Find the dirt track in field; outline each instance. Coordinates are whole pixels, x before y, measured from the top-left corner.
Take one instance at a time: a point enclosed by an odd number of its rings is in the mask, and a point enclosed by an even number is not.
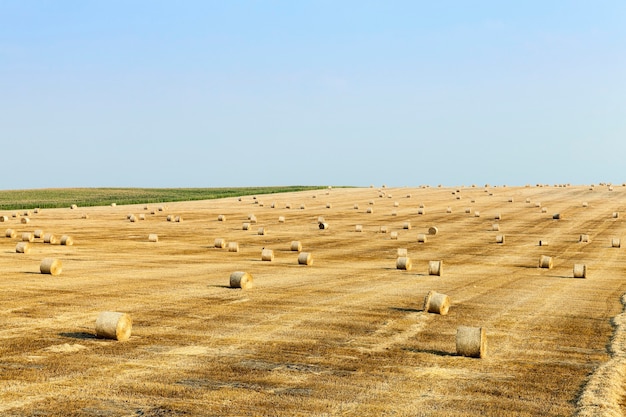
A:
[[[626,292],[626,262],[623,249],[611,247],[611,239],[626,236],[623,218],[612,214],[626,211],[626,187],[587,186],[337,189],[205,201],[110,207],[48,209],[29,214],[30,223],[21,223],[22,211],[3,212],[8,218],[0,227],[0,416],[562,416],[569,415],[624,415],[622,355],[612,318],[622,314],[621,296]],[[126,342],[95,338],[95,320],[101,311],[127,312],[133,319],[132,337]],[[479,359],[457,356],[455,338],[458,326],[485,327],[487,338],[486,357]],[[24,232],[36,231],[73,236],[74,246],[50,245],[36,238],[28,255],[14,251]],[[448,295],[453,303],[446,316],[423,312],[423,299],[431,289]],[[248,271],[254,278],[255,287],[245,290],[228,288],[232,271]],[[57,257],[63,264],[62,274],[55,277],[38,272],[42,258]],[[315,259],[312,266],[297,265],[298,253],[289,249],[295,239]],[[396,270],[397,248],[406,248],[414,266],[410,271]],[[240,244],[238,253],[214,247],[216,237]],[[443,260],[443,276],[427,275],[430,260]],[[574,263],[587,265],[587,279],[573,279]],[[541,254],[553,257],[553,269],[537,268]],[[420,244],[416,236],[432,226],[439,231]],[[261,261],[262,248],[274,250],[274,261]],[[321,215],[330,227],[320,231],[317,220]],[[144,215],[146,220],[128,221],[128,214]],[[3,237],[7,228],[16,230],[16,238]],[[250,213],[258,219],[243,231]],[[589,234],[590,243],[579,243],[580,234]],[[168,215],[183,217],[181,222],[166,221]],[[495,243],[497,234],[505,235],[505,244]],[[148,242],[151,233],[158,234],[159,242]],[[563,213],[562,220],[552,220],[553,213]]]

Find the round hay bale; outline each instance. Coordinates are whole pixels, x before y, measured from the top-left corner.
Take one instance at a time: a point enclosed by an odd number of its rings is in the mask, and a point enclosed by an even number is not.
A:
[[[394,202],[394,207],[399,207],[399,202],[395,201],[397,202]]]
[[[257,232],[258,235],[266,235],[266,229],[264,227],[260,227]]]
[[[27,242],[33,242],[34,240],[34,238],[32,234],[28,232],[24,232],[23,234],[22,232],[21,240]]]
[[[423,209],[425,208],[425,204],[424,203],[420,203],[418,207],[419,208]]]
[[[430,226],[432,227],[429,227],[428,232],[429,235],[437,235],[438,233],[438,228],[434,226]]]
[[[447,207],[446,212],[446,213],[450,214],[448,213],[452,213],[452,209],[451,207]]]
[[[43,237],[43,233],[44,234],[42,230],[38,229],[39,230],[35,230],[33,234],[35,238],[39,239]]]
[[[612,238],[611,244],[613,248],[619,248],[621,247],[621,243],[619,238]]]
[[[116,203],[112,202],[114,203],[111,203],[111,207],[116,207]]]
[[[31,220],[27,217],[22,217],[21,219],[21,223],[24,224],[28,224],[30,221]]]
[[[551,269],[553,266],[553,262],[552,257],[543,255],[540,258],[539,267],[542,268]]]
[[[358,232],[362,232],[363,228],[364,227],[360,224],[356,224],[358,225],[355,225],[355,231]]]
[[[404,257],[408,256],[408,250],[405,248],[398,248],[397,251],[397,257]]]
[[[216,238],[214,241],[214,247],[217,248],[222,248],[222,249],[226,247],[226,243],[225,239],[221,238]]]
[[[471,212],[471,208],[466,208],[465,211],[466,214],[470,214]]]
[[[261,260],[264,261],[270,261],[270,262],[274,260],[274,255],[273,250],[269,249],[263,249],[261,255]]]
[[[134,215],[130,215],[129,217],[129,221],[131,222],[135,222],[137,221],[137,217]]]
[[[239,252],[239,244],[236,242],[229,242],[228,245],[228,252]]]
[[[373,209],[371,207],[367,207],[369,208],[365,211],[369,214],[372,214],[373,213]]]
[[[561,214],[559,213],[555,213],[552,218],[556,220],[559,220],[563,218]]]
[[[301,252],[298,256],[298,264],[301,265],[312,265],[313,261],[311,254],[307,252]]]
[[[220,214],[217,219],[221,222],[225,222],[226,220],[226,216],[222,214]]]
[[[430,275],[441,276],[443,267],[443,262],[440,260],[436,261],[429,261],[428,271],[428,275]]]
[[[500,229],[499,224],[495,223],[492,226],[492,231],[499,231]]]
[[[436,292],[431,290],[427,295],[424,300],[424,304],[423,308],[424,312],[440,314],[441,315],[447,315],[450,305],[450,301],[449,296],[441,293]]]
[[[424,243],[428,240],[427,239],[425,234],[419,234],[418,233],[417,238],[418,243]]]
[[[279,216],[278,218],[278,222],[280,223],[284,223],[285,221],[285,217],[283,216]]]
[[[242,230],[249,230],[250,226],[250,225],[251,224],[246,222],[242,224]]]
[[[411,270],[412,266],[412,262],[410,258],[406,256],[401,256],[403,257],[398,257],[396,261],[396,268],[402,270],[407,270],[407,271]]]
[[[44,239],[43,237],[44,243],[52,244],[55,244],[57,241],[56,237],[51,233],[47,233],[45,234],[44,235]]]
[[[587,202],[583,202],[582,205],[582,207],[588,207],[588,203]]]
[[[541,210],[541,213],[547,213],[547,208],[543,207]]]
[[[29,242],[27,242],[21,241],[23,242],[18,242],[16,246],[16,253],[21,253],[28,254],[30,251],[30,246]]]
[[[288,202],[285,206],[286,209],[291,209],[292,205],[289,203]]]
[[[541,203],[540,202],[536,202],[535,205],[536,208],[540,208],[541,207]]]
[[[369,200],[368,204],[370,205],[374,205],[374,200]]]
[[[257,219],[255,215],[254,214],[250,214],[248,217],[249,223],[254,224],[258,223],[257,222]]]
[[[163,212],[165,209],[165,207],[163,206],[159,206],[158,209],[159,212]]]
[[[474,217],[480,217],[480,213],[479,211],[475,211],[474,213]]]
[[[39,208],[35,208],[33,212],[33,213],[37,214],[41,211],[40,210]]]
[[[4,215],[2,216],[0,216],[0,222],[7,222],[9,220],[8,216]]]
[[[12,213],[12,218],[17,218],[19,216],[17,212],[13,212],[15,213]]]
[[[581,234],[579,238],[579,242],[584,243],[589,243],[590,241],[589,235],[585,234]]]
[[[573,270],[573,274],[574,278],[586,278],[587,273],[587,269],[585,264],[574,264]]]
[[[395,210],[391,212],[391,216],[397,216],[397,210],[396,212]]]
[[[326,208],[330,209],[331,207],[332,209],[332,204],[331,203],[327,203],[326,206]]]
[[[46,258],[41,261],[40,267],[40,272],[43,274],[49,274],[55,276],[59,275],[62,271],[62,263],[60,260],[52,258]]]
[[[486,336],[484,328],[478,327],[459,326],[457,329],[456,338],[456,350],[458,355],[467,357],[478,358],[483,358],[486,354]]]
[[[62,235],[60,241],[61,245],[69,246],[73,245],[73,238],[70,236],[66,235]]]
[[[131,335],[132,325],[132,320],[129,314],[118,312],[112,312],[106,311],[99,314],[96,320],[95,329],[97,338],[113,339],[121,342],[129,339]]]
[[[167,214],[166,220],[169,222],[173,221],[174,216],[170,214],[168,216]]]
[[[10,229],[6,229],[5,233],[5,237],[10,238],[15,238],[16,236],[16,232],[12,229],[8,228]]]
[[[526,203],[530,203],[531,201],[530,197],[529,199],[528,197],[525,201]]]
[[[149,234],[148,238],[149,242],[158,242],[158,235],[156,234]]]
[[[504,244],[505,242],[505,236],[503,235],[496,235],[496,243],[500,244]]]
[[[385,234],[389,231],[388,230],[387,226],[380,226],[379,231],[381,233]]]
[[[619,218],[619,212],[615,212],[612,214],[612,218]]]
[[[397,240],[398,238],[398,232],[394,231],[392,233],[391,231],[390,238],[393,240]]]
[[[324,223],[325,221],[324,217],[323,216],[319,216],[317,219],[318,224],[320,223]]]
[[[140,220],[145,220],[145,213],[144,215],[143,213],[139,215],[138,218]]]
[[[403,228],[403,229],[408,230],[412,229],[411,228],[411,222],[409,221],[405,222],[404,221]]]
[[[419,208],[417,214],[420,215],[424,215],[425,213],[425,209],[421,208]]]
[[[70,209],[76,209],[77,207],[77,205],[76,204],[72,204],[70,207]]]
[[[540,240],[539,242],[539,246],[547,246],[549,245],[548,241],[544,240]]]
[[[247,289],[253,287],[253,279],[252,275],[247,272],[240,271],[236,271],[230,274],[230,288],[236,288]]]
[[[182,216],[176,216],[174,219],[175,222],[183,222],[183,220]]]
[[[296,251],[300,252],[302,249],[302,245],[300,241],[292,241],[290,245],[290,250],[292,251]]]
[[[358,210],[359,209],[359,205],[358,204],[354,204],[353,209]]]
[[[324,230],[329,228],[329,227],[328,223],[319,223],[319,226],[318,224],[319,229]]]
[[[497,213],[494,217],[495,220],[501,220],[502,218],[501,214],[499,213]]]
[[[81,218],[84,219],[88,219],[89,217],[89,215],[85,213],[83,214],[82,214]]]

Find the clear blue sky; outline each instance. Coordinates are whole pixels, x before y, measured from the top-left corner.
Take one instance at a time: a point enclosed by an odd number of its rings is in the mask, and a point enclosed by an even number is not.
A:
[[[221,187],[267,185],[383,185],[391,186],[444,185],[626,182],[626,1],[479,1],[323,1],[178,1],[0,0],[0,189],[59,187]]]

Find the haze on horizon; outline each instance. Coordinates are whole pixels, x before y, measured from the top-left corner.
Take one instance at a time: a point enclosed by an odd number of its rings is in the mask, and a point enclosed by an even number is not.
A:
[[[13,0],[0,2],[0,190],[63,187],[226,187],[274,185],[378,185],[397,186],[436,185],[570,183],[626,182],[623,165],[626,143],[626,1],[528,1],[524,2],[406,1],[383,2],[363,1],[185,1],[86,2],[65,0],[28,2]]]

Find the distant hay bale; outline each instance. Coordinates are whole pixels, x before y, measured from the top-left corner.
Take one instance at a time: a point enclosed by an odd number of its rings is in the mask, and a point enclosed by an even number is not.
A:
[[[373,209],[371,208],[369,208],[365,211],[369,214],[372,214],[373,213]]]
[[[535,202],[535,207],[537,208],[541,207],[541,203],[539,202]]]
[[[553,266],[553,262],[552,257],[543,255],[540,258],[539,267],[542,268],[551,269]]]
[[[406,257],[408,254],[408,250],[405,248],[398,248],[397,251],[397,257]]]
[[[497,213],[494,217],[495,220],[501,220],[502,218],[501,214],[499,213]]]
[[[37,214],[41,211],[40,210],[39,208],[35,208],[33,212],[36,214]]]
[[[111,339],[122,342],[127,340],[130,338],[132,329],[132,320],[129,314],[126,313],[106,311],[99,314],[96,320],[95,327],[96,335],[98,338]]]
[[[287,209],[291,209],[292,206],[291,203],[286,203],[285,208]]]
[[[245,221],[242,225],[242,230],[249,230],[250,226],[250,223],[246,222]]]
[[[253,287],[253,279],[252,275],[247,272],[240,271],[236,271],[230,274],[230,287],[235,288],[248,289]]]
[[[17,218],[19,216],[17,212],[13,212],[11,217],[13,218]]]
[[[619,218],[619,212],[615,212],[612,214],[612,218]]]
[[[116,207],[116,203],[111,203],[111,207]]]
[[[407,271],[411,270],[412,266],[412,262],[410,258],[406,256],[401,256],[403,257],[398,257],[396,261],[396,268],[402,270],[407,270]]]
[[[394,207],[399,207],[399,202],[395,201],[397,202],[394,202]]]
[[[167,215],[166,220],[169,222],[173,221],[174,216],[170,214],[171,215]]]
[[[498,223],[494,223],[493,225],[492,223],[492,231],[499,231],[500,229],[500,227]]]
[[[39,239],[43,237],[44,233],[42,230],[38,229],[36,230],[35,230],[33,234],[35,239],[36,238]]]
[[[353,208],[356,210],[360,209],[359,208],[359,205],[358,204],[354,204]]]
[[[364,227],[360,224],[356,224],[358,225],[355,225],[355,231],[358,232],[362,232],[363,228]]]
[[[278,218],[278,222],[280,223],[284,223],[285,221],[285,217],[283,216],[279,216]]]
[[[486,354],[486,336],[484,328],[478,327],[459,326],[457,329],[456,338],[456,350],[458,355],[467,357],[478,358],[483,358]]]
[[[70,207],[70,209],[76,209],[77,207],[77,205],[76,204],[72,204]]]
[[[165,207],[163,206],[159,206],[158,209],[159,212],[163,212],[165,209]]]
[[[429,261],[428,271],[428,275],[442,276],[443,263],[440,259],[436,261]]]
[[[34,241],[34,237],[31,233],[27,232],[23,232],[25,233],[22,233],[21,240],[27,242],[32,242]]]
[[[129,220],[131,222],[135,222],[137,221],[137,217],[134,215],[130,215]]]
[[[471,212],[471,208],[466,208],[465,211],[466,214],[470,214]]]
[[[62,235],[60,240],[60,244],[65,246],[69,246],[73,245],[74,242],[72,237],[67,235]]]
[[[496,235],[496,243],[500,244],[504,244],[505,242],[505,235],[499,234],[501,235]]]
[[[406,195],[406,198],[411,198],[412,196],[410,193]]]
[[[588,202],[583,202],[582,205],[582,207],[588,207]]]
[[[175,222],[183,222],[183,220],[182,216],[176,216],[174,219]]]
[[[276,207],[276,203],[274,202],[273,201],[270,205],[270,208],[274,209]]]
[[[45,234],[44,235],[44,239],[43,237],[44,243],[52,244],[55,244],[57,241],[56,237],[51,233],[47,233]]]
[[[324,217],[322,216],[318,216],[317,220],[318,224],[320,223],[324,223],[325,221]]]
[[[426,243],[427,239],[425,234],[419,234],[418,233],[417,238],[418,243]]]
[[[26,254],[30,253],[30,246],[29,242],[27,242],[21,241],[23,242],[18,242],[16,246],[16,253],[21,253]]]
[[[266,231],[265,227],[262,227],[258,228],[257,234],[260,235],[266,235],[267,231]]]
[[[547,208],[543,207],[541,210],[541,213],[547,213]]]
[[[30,221],[31,220],[27,217],[22,217],[21,219],[21,223],[24,224],[28,224]]]
[[[319,223],[318,225],[319,229],[324,230],[329,228],[329,227],[328,223]]]
[[[525,202],[528,203],[532,202],[531,201],[531,199],[530,198],[526,198]]]
[[[8,216],[2,215],[4,216],[0,216],[0,222],[7,222],[9,220]]]
[[[509,203],[513,203],[514,202],[514,198],[509,198],[508,201]]]
[[[581,234],[579,238],[579,242],[584,243],[589,243],[590,241],[589,235],[585,234]]]
[[[225,222],[226,220],[226,216],[222,214],[218,215],[218,216],[217,220],[221,222]]]
[[[143,214],[139,214],[138,219],[141,220],[145,220],[145,214],[141,213]]]
[[[394,231],[390,233],[390,238],[393,240],[397,240],[398,238],[398,232],[396,231]]]
[[[370,205],[374,205],[374,200],[369,200],[368,204]]]
[[[55,276],[59,275],[62,271],[62,263],[60,260],[52,258],[46,258],[41,261],[40,267],[40,272],[43,274],[49,274]]]
[[[306,252],[301,252],[298,256],[298,264],[301,265],[312,265],[313,263],[312,255],[310,253]]]
[[[226,243],[225,239],[221,238],[216,238],[214,241],[214,247],[217,248],[225,248],[226,244]]]
[[[435,292],[437,291],[429,291],[424,300],[423,308],[424,312],[440,314],[441,315],[447,315],[450,305],[450,301],[449,296],[441,293]]]
[[[10,229],[6,229],[5,233],[5,237],[10,238],[15,238],[16,236],[16,232],[12,229],[8,228]]]
[[[574,278],[586,278],[587,274],[587,269],[585,264],[574,264],[573,270],[573,274]]]
[[[330,209],[331,207],[332,209],[332,204],[330,203],[326,203],[326,208]]]
[[[613,248],[619,248],[621,247],[621,243],[619,238],[612,238],[611,244]]]
[[[411,222],[409,221],[405,222],[404,221],[403,228],[403,229],[408,230],[412,229],[411,228]]]
[[[557,213],[553,214],[553,219],[558,220],[562,219],[563,218],[561,214],[560,213]]]
[[[424,208],[419,208],[417,212],[418,215],[424,215],[426,212]]]
[[[425,209],[423,208],[425,208],[425,204],[424,203],[420,203],[418,207],[419,208]]]
[[[392,216],[397,216],[397,211],[393,210],[391,213]]]
[[[539,246],[548,246],[549,244],[550,243],[546,240],[540,240],[539,242]]]
[[[149,234],[148,239],[149,242],[157,242],[159,241],[158,236],[157,234]]]
[[[253,214],[249,214],[248,217],[249,222],[253,224],[255,224],[257,223],[257,219],[255,215]]]
[[[89,217],[89,215],[85,213],[80,217],[83,219],[88,219]]]
[[[430,228],[429,226],[428,233],[430,235],[437,235],[438,233],[438,228],[435,226],[431,226]]]
[[[239,252],[239,244],[236,242],[229,242],[228,245],[228,252]]]
[[[388,230],[387,226],[380,226],[379,230],[381,234],[382,233],[385,234],[389,231]]]
[[[274,260],[274,255],[273,250],[269,249],[263,249],[261,255],[261,260],[264,261],[270,261],[270,262]]]
[[[292,241],[290,245],[290,250],[292,251],[296,251],[300,252],[302,249],[302,245],[300,241]]]
[[[479,211],[475,211],[474,213],[474,217],[480,217],[480,213]]]
[[[450,214],[448,213],[452,213],[452,209],[451,207],[447,207],[446,212],[446,213]]]

